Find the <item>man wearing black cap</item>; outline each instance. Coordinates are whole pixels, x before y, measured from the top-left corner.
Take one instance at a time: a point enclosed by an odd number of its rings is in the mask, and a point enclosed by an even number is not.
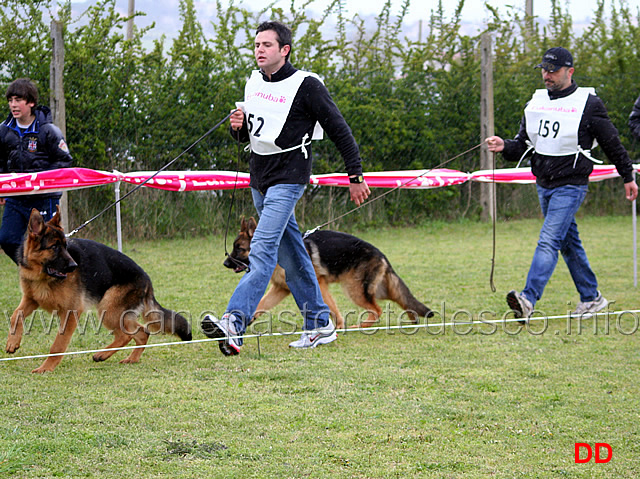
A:
[[[562,254],[581,299],[573,313],[577,315],[596,312],[605,308],[608,302],[599,291],[596,277],[591,268],[578,233],[575,215],[586,194],[594,162],[602,163],[591,155],[591,150],[599,144],[609,160],[613,162],[623,180],[626,198],[632,202],[637,196],[638,189],[632,174],[633,168],[627,152],[621,143],[616,129],[610,120],[603,102],[597,97],[593,88],[579,88],[572,78],[574,72],[573,57],[564,47],[554,47],[545,52],[539,66],[546,89],[537,90],[526,106],[518,134],[513,140],[504,140],[497,136],[487,137],[486,142],[490,152],[501,152],[507,160],[518,161],[530,156],[531,169],[535,176],[540,205],[545,218],[523,292],[509,291],[506,301],[516,317],[529,318],[557,264],[558,252]]]

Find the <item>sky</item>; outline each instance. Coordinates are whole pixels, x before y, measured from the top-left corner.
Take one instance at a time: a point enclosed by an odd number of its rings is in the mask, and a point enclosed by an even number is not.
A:
[[[486,2],[502,11],[506,11],[506,6],[514,6],[524,12],[526,0],[466,0],[462,10],[462,19],[470,21],[476,20],[480,22],[488,17],[488,11],[485,7]],[[581,21],[590,17],[597,7],[597,0],[559,0],[558,3],[563,11],[568,10],[574,21]],[[349,13],[379,14],[387,0],[345,0],[345,4]],[[411,21],[421,19],[426,20],[430,17],[431,11],[435,11],[438,7],[438,0],[412,0],[407,19]],[[533,0],[534,15],[545,19],[549,18],[551,10],[551,0]],[[458,4],[458,0],[442,0],[445,15],[451,16]],[[240,4],[250,7],[258,8],[265,3],[261,0],[243,0]],[[392,0],[392,13],[396,14],[400,12],[402,5],[402,0]],[[290,4],[289,0],[278,0],[276,5],[286,7]],[[315,0],[314,4],[325,6],[329,4],[329,0]],[[605,11],[609,11],[612,0],[605,0]],[[636,0],[629,0],[629,5],[633,5]],[[202,0],[198,3],[208,3]]]
[[[488,3],[502,12],[506,11],[507,6],[514,6],[524,12],[525,0],[466,0],[462,12],[463,20],[481,22],[489,16],[484,3]],[[591,17],[597,6],[598,0],[557,0],[563,11],[568,10],[575,22],[580,22]],[[343,0],[349,14],[379,14],[387,0]],[[412,0],[407,20],[414,21],[421,19],[426,20],[430,17],[430,13],[438,8],[438,0]],[[548,20],[551,8],[551,0],[533,0],[534,15]],[[216,0],[194,0],[197,10],[205,16],[209,16],[215,12]],[[267,4],[269,0],[233,0],[236,5],[243,6],[251,10],[259,10]],[[445,15],[451,16],[458,3],[458,0],[443,0]],[[309,8],[320,12],[329,4],[330,0],[314,0]],[[162,4],[167,7],[174,3],[176,15],[178,11],[178,0],[155,0],[158,4]],[[393,14],[399,13],[402,5],[402,0],[391,0]],[[82,8],[96,2],[93,0],[71,0]],[[275,5],[288,10],[291,0],[276,0]],[[129,0],[117,0],[117,5],[126,12]],[[613,1],[617,6],[620,0],[605,0],[605,11],[609,11]],[[639,0],[627,0],[628,4],[632,6]],[[148,3],[141,0],[136,0],[136,8],[142,3]],[[295,0],[296,5],[302,5],[304,0]],[[153,15],[152,11],[146,11],[149,16]]]
[[[171,39],[181,28],[179,13],[179,0],[135,0],[135,9],[147,15],[136,18],[136,25],[140,28],[155,22],[155,28],[144,37],[149,42],[164,35]],[[482,30],[483,26],[490,17],[485,4],[488,3],[505,16],[511,6],[524,13],[526,0],[465,0],[462,12],[462,34],[473,35]],[[411,4],[403,25],[403,33],[409,37],[421,35],[418,20],[429,21],[432,12],[438,8],[438,0],[411,0]],[[563,12],[567,10],[572,17],[574,28],[578,34],[589,24],[597,6],[598,0],[557,0]],[[357,13],[364,17],[380,14],[387,0],[343,0],[348,19]],[[211,30],[210,23],[216,20],[216,0],[194,0],[199,22],[204,27],[205,35]],[[270,0],[221,0],[223,5],[231,3],[254,12],[261,11]],[[534,15],[544,23],[549,18],[552,0],[533,0]],[[97,0],[72,0],[75,18],[81,18],[81,13]],[[309,0],[272,0],[276,6],[288,12],[293,1],[297,9]],[[313,0],[307,8],[308,12],[318,11],[318,17],[332,0]],[[451,18],[459,0],[442,0],[445,18]],[[123,15],[127,15],[129,0],[116,0],[116,8]],[[400,14],[403,0],[391,0],[391,15]],[[605,0],[605,16],[610,14],[612,2],[619,7],[620,0]],[[640,0],[621,0],[636,9]]]

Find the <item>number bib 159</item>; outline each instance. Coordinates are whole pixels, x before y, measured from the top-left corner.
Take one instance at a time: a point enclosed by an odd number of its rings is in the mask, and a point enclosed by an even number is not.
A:
[[[537,153],[552,156],[561,156],[573,154],[579,152],[578,139],[578,130],[589,94],[595,94],[594,88],[579,88],[567,97],[551,100],[546,89],[537,90],[525,109],[526,127],[527,133]]]

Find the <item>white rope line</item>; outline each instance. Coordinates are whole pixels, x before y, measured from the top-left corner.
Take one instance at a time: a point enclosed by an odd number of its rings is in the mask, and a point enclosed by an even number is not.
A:
[[[68,356],[95,353],[158,347],[193,344],[219,341],[227,338],[208,338],[188,341],[167,342],[151,344],[87,350],[14,357],[0,358],[0,362],[13,361],[61,356]],[[429,324],[392,325],[374,327],[334,329],[336,333],[357,332],[364,332],[368,334],[382,330],[386,331],[391,330],[427,328],[470,325],[485,325],[516,322],[524,322],[524,318],[500,318],[502,319],[475,321],[460,321]],[[566,315],[532,317],[528,318],[527,323],[542,320],[548,321],[557,319],[586,320],[600,316],[620,316],[624,314],[638,314],[640,310],[626,310],[622,311],[603,311],[596,313],[587,313],[582,315],[574,316],[570,313]],[[252,334],[240,336],[230,336],[234,338],[240,338],[244,339],[289,336],[305,333],[305,331],[294,332],[257,334]]]

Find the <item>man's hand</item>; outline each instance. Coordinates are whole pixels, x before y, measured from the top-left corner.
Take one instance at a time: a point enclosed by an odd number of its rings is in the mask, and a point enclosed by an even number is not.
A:
[[[363,181],[362,183],[351,183],[349,186],[351,199],[358,207],[369,197],[370,193],[369,187],[368,187],[367,183]]]
[[[634,181],[629,182],[624,184],[626,198],[630,201],[632,201],[636,199],[638,195],[638,187],[635,181]]]
[[[504,140],[501,138],[497,136],[490,136],[492,137],[488,137],[485,141],[490,152],[499,152],[503,151],[504,147]]]
[[[0,198],[0,206],[6,205],[5,204],[5,198]]]
[[[237,131],[241,129],[243,125],[244,121],[244,114],[242,110],[238,109],[231,115],[230,120],[230,122],[232,129]]]

